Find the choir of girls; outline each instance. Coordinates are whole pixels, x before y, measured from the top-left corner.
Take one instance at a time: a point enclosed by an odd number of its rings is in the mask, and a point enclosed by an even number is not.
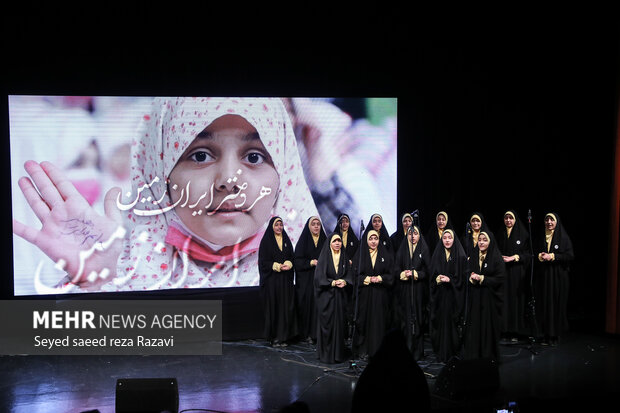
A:
[[[525,338],[540,338],[543,344],[556,345],[560,336],[567,328],[567,305],[570,262],[573,258],[572,243],[556,212],[544,215],[544,228],[536,228],[531,239],[529,230],[514,210],[508,210],[496,223],[498,230],[494,233],[482,213],[476,211],[470,216],[463,234],[459,237],[447,212],[439,211],[430,229],[423,235],[418,222],[408,213],[402,216],[400,228],[390,235],[380,214],[373,214],[359,238],[351,228],[349,216],[341,213],[335,228],[327,236],[318,216],[310,217],[296,245],[292,244],[284,229],[282,217],[272,217],[259,249],[260,290],[265,314],[265,337],[277,348],[297,339],[316,343],[318,358],[323,363],[339,363],[351,357],[372,357],[378,350],[386,333],[394,328],[402,331],[414,360],[424,358],[424,337],[429,336],[436,359],[445,362],[455,355],[466,359],[485,358],[499,359],[499,343],[503,340],[513,343]]]

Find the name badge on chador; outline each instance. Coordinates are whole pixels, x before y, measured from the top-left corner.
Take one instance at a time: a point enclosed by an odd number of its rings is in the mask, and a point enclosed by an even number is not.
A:
[[[484,263],[483,268],[487,268],[488,264],[489,263]]]
[[[521,243],[520,239],[519,241],[518,239],[516,242],[517,245],[520,245]]]
[[[351,241],[350,246],[353,246],[354,242],[353,244],[353,241]]]
[[[386,246],[387,245],[386,241],[383,241],[383,245]]]
[[[384,258],[382,256],[381,258],[381,262],[384,262]]]
[[[554,249],[558,250],[559,249],[559,245],[555,244],[557,245],[554,245]]]

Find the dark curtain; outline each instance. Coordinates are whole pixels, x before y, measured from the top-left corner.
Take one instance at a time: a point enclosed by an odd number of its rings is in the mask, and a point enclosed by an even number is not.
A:
[[[620,144],[620,116],[618,116],[618,124],[616,134],[614,179],[611,204],[611,215],[610,220],[611,226],[610,235],[609,260],[607,285],[606,332],[613,334],[620,334],[620,269],[619,265],[620,245]]]

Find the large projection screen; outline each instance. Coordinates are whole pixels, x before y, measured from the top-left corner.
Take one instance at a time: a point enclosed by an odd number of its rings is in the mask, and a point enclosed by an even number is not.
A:
[[[9,95],[9,123],[13,224],[14,296],[91,292],[200,288],[248,287],[258,285],[257,246],[271,216],[281,216],[290,239],[295,244],[309,217],[318,214],[327,235],[335,229],[339,213],[348,213],[356,235],[374,213],[379,213],[391,234],[396,228],[397,98],[285,97],[258,98],[106,96],[48,96]],[[112,250],[118,247],[117,259],[99,267],[90,264],[101,257],[114,256]],[[57,192],[50,196],[39,172],[46,171]],[[64,187],[68,181],[76,193],[67,199]],[[119,225],[112,231],[110,219]],[[82,200],[75,206],[75,194]]]

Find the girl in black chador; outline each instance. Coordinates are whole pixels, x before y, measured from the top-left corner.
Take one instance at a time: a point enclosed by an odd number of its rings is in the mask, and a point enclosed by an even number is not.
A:
[[[326,363],[336,363],[344,361],[347,357],[347,352],[345,347],[346,329],[346,312],[347,298],[345,288],[352,283],[352,276],[346,255],[342,248],[342,240],[339,234],[332,233],[322,248],[314,274],[314,283],[318,323],[317,334],[317,353],[320,361]]]
[[[302,338],[308,341],[316,341],[316,313],[314,291],[314,272],[317,264],[318,258],[326,239],[325,233],[323,229],[321,221],[318,216],[313,216],[308,219],[294,250],[295,257],[294,261],[295,275],[295,286],[297,305],[297,309],[299,320],[299,332]]]
[[[413,223],[413,217],[410,213],[406,213],[402,215],[401,220],[402,227],[394,232],[390,237],[391,243],[393,247],[395,255],[398,250],[406,235],[409,229]]]
[[[272,217],[259,245],[259,258],[260,290],[265,319],[264,326],[264,336],[275,347],[286,346],[288,341],[298,335],[298,326],[296,314],[293,261],[294,257],[293,246],[284,228],[282,219],[278,217]]]
[[[380,245],[388,251],[389,253],[394,254],[396,248],[393,244],[388,231],[383,220],[382,216],[379,214],[373,214],[370,218],[367,226],[363,234],[362,239],[367,239],[367,235],[369,231],[374,230],[379,234],[379,239]]]
[[[358,290],[358,317],[356,325],[357,332],[353,338],[354,352],[361,357],[373,355],[378,349],[387,330],[390,317],[390,299],[388,290],[393,282],[393,255],[381,244],[378,232],[372,229],[366,233],[365,244],[359,248],[353,260],[354,272],[357,276]]]
[[[416,360],[420,360],[424,355],[423,334],[427,321],[426,303],[428,286],[428,267],[430,263],[430,253],[428,247],[417,226],[411,226],[408,231],[406,238],[401,244],[396,256],[395,269],[394,304],[396,308],[396,323],[405,336],[407,345]]]
[[[499,232],[497,241],[506,269],[506,277],[504,283],[502,318],[502,333],[505,339],[516,342],[520,336],[528,335],[530,331],[526,323],[527,305],[530,290],[531,248],[529,232],[514,210],[509,210],[504,213],[504,225]]]
[[[468,279],[468,288],[466,308],[466,325],[464,345],[464,357],[468,359],[486,358],[499,359],[498,345],[501,332],[501,319],[503,283],[505,276],[505,265],[493,235],[489,232],[481,231],[478,236],[478,240],[473,252],[469,258],[470,273]]]
[[[536,313],[538,317],[538,325],[543,335],[543,344],[557,345],[560,334],[568,329],[567,308],[569,285],[570,264],[574,257],[572,241],[563,226],[558,215],[554,213],[547,213],[545,217],[545,226],[544,235],[541,235],[534,253],[538,253],[535,287],[536,301]]]
[[[467,258],[459,240],[455,236],[453,230],[448,229],[443,232],[442,238],[436,247],[431,259],[429,285],[430,283],[430,334],[434,352],[440,361],[446,362],[453,356],[458,355],[462,339],[462,331],[464,320],[465,291],[468,274],[468,267]]]
[[[359,240],[354,231],[351,227],[351,223],[348,214],[343,213],[339,215],[337,224],[333,232],[341,236],[343,246],[342,247],[345,252],[350,264],[352,263],[353,258],[359,247]]]
[[[443,211],[439,211],[436,215],[435,223],[429,229],[425,237],[427,243],[430,249],[431,255],[434,251],[435,247],[441,240],[444,231],[448,229],[453,229],[452,221],[449,218],[447,212]]]
[[[487,223],[482,214],[478,212],[474,212],[470,218],[467,224],[465,233],[463,235],[461,240],[461,244],[466,254],[469,256],[473,253],[478,241],[478,236],[482,231],[488,232],[489,230]]]

